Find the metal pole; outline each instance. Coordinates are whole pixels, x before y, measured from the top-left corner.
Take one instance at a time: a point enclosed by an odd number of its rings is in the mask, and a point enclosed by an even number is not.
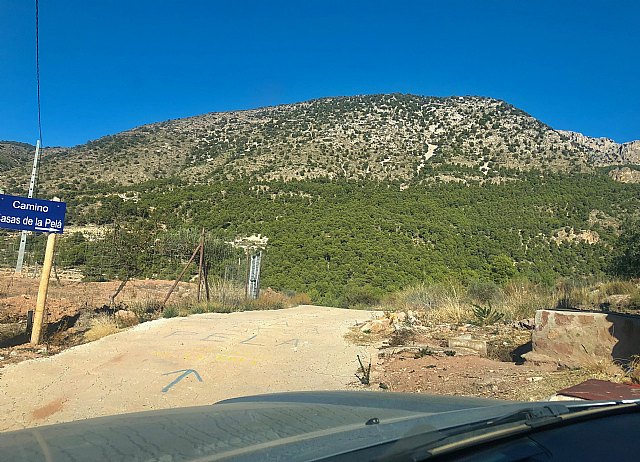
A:
[[[40,140],[37,140],[36,144],[36,148],[30,181],[28,193],[28,197],[32,199],[35,190],[37,175],[37,169],[39,157],[40,145]],[[27,235],[27,231],[21,231],[21,237],[20,244],[16,266],[15,271],[18,274],[22,272],[23,263],[26,244]]]
[[[54,256],[55,243],[56,237],[56,233],[50,233],[48,237],[41,277],[36,304],[36,308],[34,318],[34,322],[31,335],[31,343],[36,346],[40,343],[42,328],[50,275]]]
[[[250,267],[250,259],[249,248],[246,249],[247,254],[246,261],[246,266],[245,287],[245,300],[248,299],[249,295],[249,287]]]
[[[199,246],[200,248],[199,263],[198,280],[197,297],[197,301],[200,302],[201,298],[201,289],[203,281],[203,275],[204,253],[204,240],[205,230],[203,227],[202,229]]]
[[[254,298],[258,298],[260,291],[260,274],[261,266],[262,252],[261,250],[257,252],[256,257],[254,272]]]

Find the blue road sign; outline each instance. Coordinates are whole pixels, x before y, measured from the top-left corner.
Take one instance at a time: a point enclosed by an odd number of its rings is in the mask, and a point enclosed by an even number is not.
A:
[[[62,202],[53,201],[0,194],[0,228],[4,228],[40,232],[63,233],[64,223],[64,219],[66,211],[66,203]]]

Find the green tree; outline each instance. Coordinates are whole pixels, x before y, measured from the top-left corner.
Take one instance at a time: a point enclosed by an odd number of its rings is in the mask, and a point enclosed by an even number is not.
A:
[[[618,250],[618,254],[614,261],[614,271],[621,276],[632,277],[640,277],[640,219],[629,220],[622,229],[617,245]]]
[[[510,280],[516,273],[516,269],[513,260],[509,256],[502,254],[493,256],[489,259],[492,280],[497,284],[503,284]]]
[[[152,264],[152,258],[151,249],[154,242],[155,233],[151,230],[139,224],[129,224],[116,226],[102,241],[104,249],[110,260],[111,265],[115,270],[115,274],[121,282],[115,292],[110,297],[112,305],[116,297],[124,287],[129,280],[142,275],[145,270]]]

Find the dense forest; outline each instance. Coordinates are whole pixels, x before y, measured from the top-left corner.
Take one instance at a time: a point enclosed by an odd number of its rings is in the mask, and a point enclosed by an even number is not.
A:
[[[308,293],[315,303],[340,304],[353,293],[379,296],[422,281],[436,282],[451,277],[466,283],[483,279],[501,284],[515,277],[550,285],[559,277],[599,276],[611,271],[620,227],[640,209],[640,185],[617,183],[604,174],[564,174],[532,171],[519,173],[510,172],[511,179],[497,183],[461,182],[404,183],[391,181],[354,181],[321,179],[281,182],[260,182],[243,180],[205,185],[185,185],[178,179],[170,178],[118,189],[108,189],[105,185],[93,184],[90,189],[68,198],[68,224],[104,224],[132,222],[149,229],[197,229],[204,227],[217,236],[229,241],[238,235],[261,234],[269,238],[262,276],[262,287]]]

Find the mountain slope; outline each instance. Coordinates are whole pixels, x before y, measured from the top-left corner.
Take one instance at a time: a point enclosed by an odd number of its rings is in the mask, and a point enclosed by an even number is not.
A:
[[[216,113],[146,125],[73,148],[50,151],[42,164],[41,179],[49,189],[82,189],[82,185],[93,181],[112,182],[125,185],[156,178],[179,176],[188,184],[242,178],[261,180],[327,177],[334,178],[419,180],[430,176],[429,167],[442,164],[457,164],[470,168],[468,175],[482,177],[501,167],[525,170],[535,168],[562,171],[589,171],[598,166],[640,163],[640,142],[619,144],[607,139],[594,139],[575,133],[555,130],[506,102],[485,97],[452,97],[442,98],[392,94],[317,99],[301,103],[243,111]],[[14,187],[26,172],[25,168],[8,172],[5,182]]]
[[[489,280],[501,284],[513,277],[552,285],[557,277],[601,276],[610,269],[620,227],[640,209],[640,185],[619,183],[603,174],[575,174],[525,172],[518,174],[518,180],[484,184],[468,183],[427,182],[404,188],[398,182],[305,180],[299,181],[256,183],[243,179],[204,185],[186,185],[177,178],[148,182],[131,187],[81,194],[67,201],[67,224],[110,226],[114,223],[137,223],[149,231],[139,233],[152,249],[161,230],[204,229],[225,241],[233,241],[236,237],[260,234],[269,238],[261,280],[264,287],[308,293],[315,303],[341,305],[349,293],[357,294],[364,290],[380,295],[423,281],[443,281],[453,279],[464,281]],[[89,274],[98,274],[120,260],[108,257],[123,248],[110,239],[106,243],[112,249],[85,260]],[[74,262],[77,255],[87,255],[84,245],[93,246],[89,241],[79,243],[71,238],[60,249],[60,254]],[[143,263],[145,276],[154,277],[167,269],[153,263]],[[185,261],[194,246],[182,245]],[[218,278],[226,275],[224,268],[218,266]]]
[[[26,165],[30,159],[32,159],[35,147],[25,143],[6,141],[0,141],[0,172],[16,167]]]

